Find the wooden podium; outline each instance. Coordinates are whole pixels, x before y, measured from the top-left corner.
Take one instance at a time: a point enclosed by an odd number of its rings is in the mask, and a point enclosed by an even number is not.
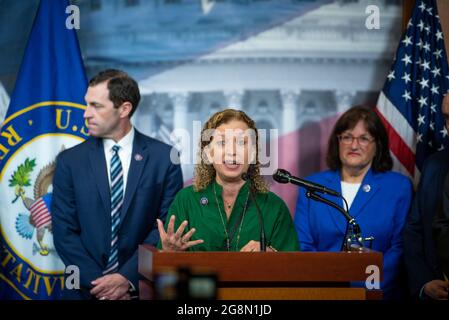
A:
[[[151,299],[152,278],[153,274],[168,268],[176,269],[180,267],[195,268],[206,268],[215,272],[218,280],[218,299],[229,300],[367,300],[382,299],[382,290],[368,290],[363,287],[350,287],[348,283],[358,281],[365,282],[368,276],[365,269],[371,265],[378,266],[381,280],[383,275],[382,253],[372,251],[360,252],[262,252],[177,252],[173,253],[159,252],[154,247],[142,244],[139,248],[139,272],[143,279],[139,283],[141,299]]]

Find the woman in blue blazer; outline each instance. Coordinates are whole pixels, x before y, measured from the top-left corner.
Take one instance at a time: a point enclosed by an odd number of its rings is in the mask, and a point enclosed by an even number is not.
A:
[[[340,192],[348,202],[350,215],[354,217],[360,226],[364,237],[374,236],[372,249],[384,253],[384,279],[380,284],[386,299],[398,297],[401,290],[398,282],[399,270],[401,269],[403,248],[402,232],[411,202],[412,192],[412,182],[404,175],[390,171],[392,167],[392,159],[389,152],[388,136],[379,116],[370,108],[358,106],[350,109],[339,118],[330,136],[327,157],[327,163],[330,169],[310,176],[307,179]],[[347,222],[343,215],[334,208],[306,197],[305,192],[301,187],[298,198],[295,216],[295,226],[298,234],[301,251],[340,251],[345,233]],[[325,194],[324,197],[344,207],[342,200]]]

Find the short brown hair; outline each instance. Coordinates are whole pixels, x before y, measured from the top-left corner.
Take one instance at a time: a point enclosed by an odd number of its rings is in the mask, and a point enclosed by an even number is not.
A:
[[[89,82],[89,86],[94,86],[107,81],[107,87],[109,91],[109,98],[113,103],[114,107],[117,108],[125,102],[130,102],[132,106],[132,109],[129,115],[130,118],[137,108],[141,98],[140,93],[137,82],[126,73],[122,71],[114,69],[108,69],[100,72],[92,78]]]
[[[340,170],[342,165],[339,152],[339,141],[338,136],[347,130],[353,129],[361,119],[365,123],[366,129],[375,140],[376,146],[376,152],[372,164],[373,171],[378,172],[383,172],[391,170],[393,165],[393,161],[389,149],[389,141],[387,132],[381,120],[377,114],[372,108],[364,106],[354,106],[341,115],[341,116],[336,123],[329,139],[326,161],[328,166],[332,170]]]

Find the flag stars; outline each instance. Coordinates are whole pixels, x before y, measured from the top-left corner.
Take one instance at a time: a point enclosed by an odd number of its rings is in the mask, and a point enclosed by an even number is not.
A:
[[[421,32],[422,32],[425,26],[424,22],[421,20],[420,19],[420,23],[417,25]]]
[[[430,62],[425,60],[421,63],[421,66],[423,69],[425,71],[429,69],[430,69]]]
[[[422,13],[423,12],[424,12],[425,9],[426,11],[426,7],[424,3],[425,2],[421,2],[421,5],[417,8],[420,8]]]
[[[387,77],[390,82],[392,80],[395,79],[395,74],[394,76],[395,71],[393,70],[391,70],[391,71],[388,75]]]
[[[412,100],[410,93],[410,91],[409,93],[406,89],[404,93],[402,96],[405,100],[407,102],[408,100]]]
[[[422,143],[423,142],[422,138],[422,134],[420,133],[418,133],[417,136],[417,141],[418,143]]]
[[[413,44],[411,40],[411,37],[407,36],[406,36],[402,42],[403,43],[404,43],[407,48],[408,45],[412,45]]]
[[[424,44],[421,39],[420,39],[418,43],[415,45],[418,47],[422,50],[422,49],[424,45]]]
[[[418,126],[426,124],[425,123],[425,116],[423,115],[419,115],[418,120],[417,118],[418,124]]]
[[[406,84],[411,81],[411,79],[410,74],[409,74],[406,72],[404,72],[404,74],[402,78],[400,79],[402,79],[405,81],[405,85]]]
[[[420,108],[421,108],[426,105],[427,105],[427,98],[423,96],[422,95],[418,101],[419,105],[420,103]]]
[[[438,95],[439,93],[438,91],[439,87],[433,84],[432,85],[431,90],[432,94],[434,94]]]
[[[433,56],[434,54],[436,58],[442,58],[442,49],[438,49],[440,50],[435,50],[437,51],[433,52]]]
[[[423,89],[427,87],[429,87],[428,82],[430,80],[428,80],[424,78],[422,78],[421,81],[418,81],[421,86],[421,89]]]
[[[441,69],[436,67],[434,67],[434,69],[430,72],[432,73],[434,77],[440,76],[440,73]]]
[[[396,81],[405,87],[394,89],[396,97],[402,96],[403,107],[409,108],[413,106],[419,108],[411,120],[415,122],[417,130],[415,138],[421,148],[428,150],[445,149],[440,141],[429,139],[432,135],[445,138],[449,136],[447,129],[439,126],[439,118],[434,118],[439,114],[438,103],[445,88],[437,81],[449,79],[449,75],[445,75],[444,68],[439,65],[444,55],[444,49],[438,41],[443,39],[443,33],[437,21],[438,17],[436,10],[428,1],[416,1],[423,14],[421,19],[412,18],[408,20],[406,33],[401,40],[400,47],[402,47],[401,54],[397,55],[395,61],[397,69],[388,70],[387,77],[388,90],[392,90],[390,84]],[[414,36],[414,32],[419,33]]]
[[[408,56],[406,53],[404,57],[404,58],[401,59],[401,62],[402,60],[405,64],[406,67],[407,65],[412,63],[411,58],[411,56]]]

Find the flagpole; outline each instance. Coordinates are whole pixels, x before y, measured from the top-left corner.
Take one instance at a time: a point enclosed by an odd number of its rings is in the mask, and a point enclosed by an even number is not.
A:
[[[445,39],[447,39],[448,39],[449,39],[449,1],[439,0],[437,2],[437,3],[440,16],[440,20]],[[447,52],[449,52],[449,41],[447,40],[445,42],[446,53]]]
[[[402,20],[402,29],[403,31],[406,30],[408,22],[412,14],[413,8],[415,4],[415,0],[403,0]]]

